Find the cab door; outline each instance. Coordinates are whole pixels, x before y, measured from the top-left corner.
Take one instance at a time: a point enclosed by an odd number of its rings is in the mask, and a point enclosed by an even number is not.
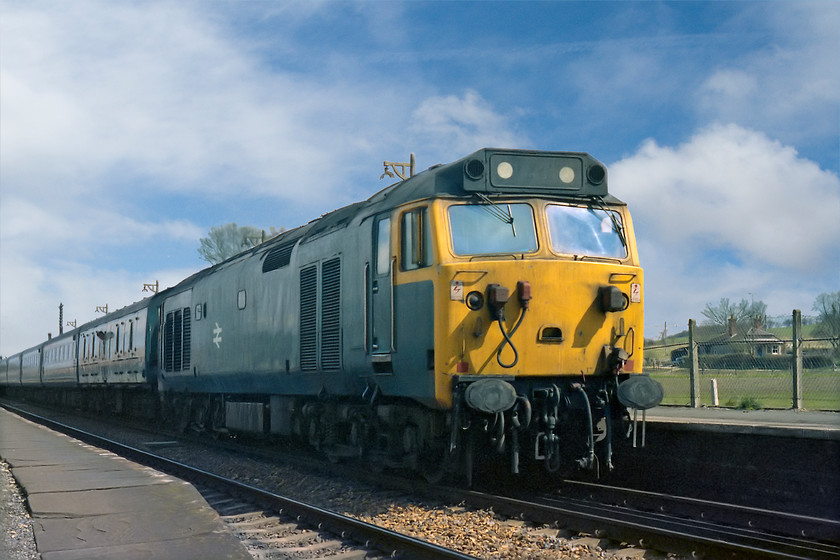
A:
[[[369,292],[370,310],[371,314],[369,348],[376,371],[386,372],[390,370],[390,354],[394,351],[393,342],[393,263],[391,245],[391,220],[389,215],[383,215],[376,218],[373,225],[373,238]],[[384,365],[378,367],[377,364],[388,364]]]

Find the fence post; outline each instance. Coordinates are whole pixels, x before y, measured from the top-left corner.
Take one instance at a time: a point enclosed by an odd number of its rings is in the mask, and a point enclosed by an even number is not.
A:
[[[700,408],[700,391],[699,364],[698,347],[695,340],[695,328],[696,324],[694,319],[690,319],[688,324],[689,338],[689,365],[690,391],[691,407],[696,408]]]
[[[793,329],[792,340],[793,347],[792,366],[793,396],[793,409],[798,410],[803,409],[802,376],[803,369],[801,323],[801,310],[794,309],[792,317],[793,321]]]

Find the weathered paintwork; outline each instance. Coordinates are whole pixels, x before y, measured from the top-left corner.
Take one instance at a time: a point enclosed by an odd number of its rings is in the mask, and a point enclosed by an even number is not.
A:
[[[453,163],[434,167],[375,194],[366,201],[342,208],[199,272],[170,288],[2,362],[0,384],[146,387],[159,395],[165,407],[185,406],[182,415],[206,414],[209,425],[233,428],[304,434],[317,446],[324,443],[321,425],[334,422],[330,437],[344,437],[342,445],[359,446],[359,434],[379,430],[377,438],[409,455],[449,437],[447,425],[468,424],[469,414],[498,416],[483,426],[498,425],[512,438],[527,437],[533,458],[554,465],[560,452],[555,424],[563,414],[588,414],[589,451],[595,454],[593,414],[619,422],[622,410],[615,397],[620,376],[641,372],[643,345],[643,277],[628,207],[608,193],[606,169],[588,154],[484,149]],[[618,253],[598,255],[558,248],[552,237],[562,226],[548,218],[549,210],[596,215],[595,230],[621,240]],[[528,241],[522,250],[465,250],[499,229],[511,228],[514,245]],[[465,206],[475,217],[455,227],[453,213]],[[503,301],[501,328],[490,305],[491,294]],[[450,451],[460,445],[458,430],[451,430]],[[472,224],[484,223],[487,231],[471,231]],[[591,469],[593,457],[578,461]],[[514,456],[518,462],[518,444],[512,444]],[[611,450],[602,450],[609,465]]]

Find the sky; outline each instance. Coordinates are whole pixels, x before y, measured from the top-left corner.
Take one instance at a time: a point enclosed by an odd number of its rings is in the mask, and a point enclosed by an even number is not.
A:
[[[228,224],[291,228],[379,191],[384,160],[405,162],[414,151],[418,170],[455,160],[483,147],[589,152],[608,166],[610,191],[630,205],[645,277],[646,337],[680,330],[720,298],[762,300],[769,315],[809,314],[819,293],[840,291],[840,1],[597,2],[171,1],[0,1],[0,356],[18,352],[58,332],[58,303],[64,304],[64,319],[80,324],[98,317],[97,306],[113,310],[144,298],[143,284],[172,285],[207,265],[198,255],[199,240],[212,226]]]

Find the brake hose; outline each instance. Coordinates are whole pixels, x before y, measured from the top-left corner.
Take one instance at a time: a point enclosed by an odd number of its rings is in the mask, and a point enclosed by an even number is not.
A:
[[[503,342],[498,348],[496,356],[498,364],[504,368],[513,368],[518,362],[519,355],[517,350],[511,339],[511,338],[521,324],[527,311],[527,307],[523,307],[520,316],[518,320],[509,333],[505,331],[503,322],[504,318],[504,313],[500,312],[497,317],[497,321],[501,332],[504,338]],[[501,354],[506,344],[510,346],[514,354],[513,362],[506,364],[502,361]]]

